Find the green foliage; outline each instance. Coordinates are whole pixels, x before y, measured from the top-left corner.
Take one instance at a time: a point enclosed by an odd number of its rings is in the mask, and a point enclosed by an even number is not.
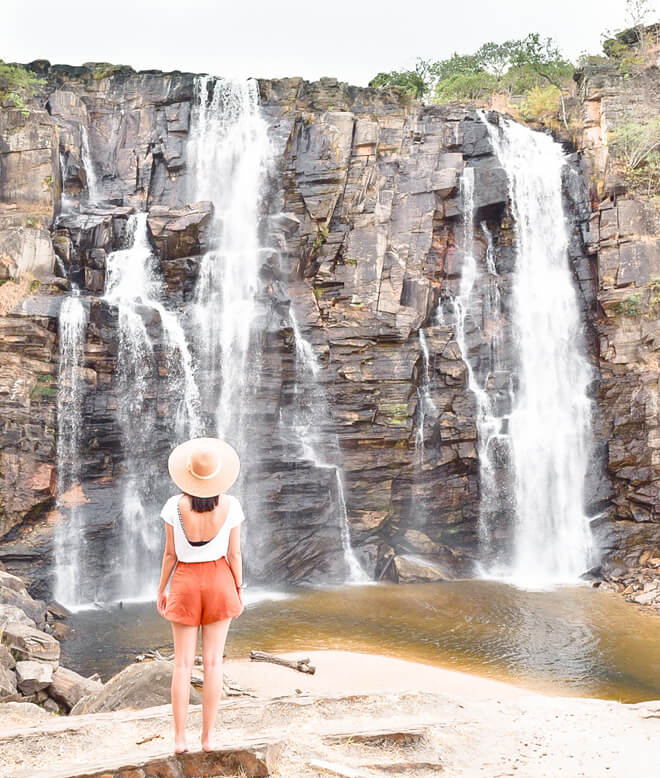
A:
[[[371,87],[383,88],[384,87],[397,87],[401,89],[406,93],[417,99],[421,99],[426,93],[429,87],[429,62],[419,59],[414,70],[410,70],[383,72],[378,73],[368,84]]]
[[[57,395],[57,387],[52,384],[52,376],[42,374],[37,377],[37,381],[30,393],[30,398],[38,400],[40,399],[54,397]]]
[[[656,309],[660,309],[660,277],[656,277],[651,280],[649,285],[651,293],[649,300],[649,306],[652,312],[655,312]]]
[[[473,54],[460,54],[456,51],[447,59],[435,61],[418,60],[415,69],[380,73],[370,82],[370,86],[398,86],[418,98],[431,98],[433,102],[441,103],[470,100],[482,100],[495,92],[504,92],[510,94],[526,94],[535,88],[550,84],[560,88],[565,87],[573,73],[573,67],[561,54],[552,38],[543,38],[537,33],[531,33],[524,38],[505,41],[501,43],[486,42]]]
[[[24,226],[29,228],[33,228],[39,225],[39,219],[36,217],[26,217],[24,221]]]
[[[628,297],[623,301],[612,307],[617,314],[635,318],[639,316],[641,312],[641,292],[636,292]]]
[[[37,291],[40,287],[40,281],[37,279],[33,279],[30,283],[29,289],[31,294]]]
[[[547,122],[554,119],[557,115],[560,107],[561,91],[557,86],[551,84],[543,87],[537,86],[533,87],[523,99],[519,108],[521,116],[527,121]]]
[[[656,116],[645,122],[625,121],[609,133],[608,144],[629,185],[634,189],[638,190],[644,188],[648,194],[660,188],[660,117]]]
[[[0,106],[17,108],[25,115],[29,114],[26,102],[32,97],[45,82],[44,79],[40,79],[20,65],[7,64],[0,59]]]
[[[353,257],[348,257],[343,260],[344,264],[357,265],[358,263],[358,259]]]

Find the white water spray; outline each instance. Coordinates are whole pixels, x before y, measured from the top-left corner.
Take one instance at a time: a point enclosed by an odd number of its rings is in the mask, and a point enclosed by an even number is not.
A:
[[[54,535],[54,578],[54,598],[66,607],[74,607],[84,600],[81,584],[80,568],[82,562],[84,522],[81,515],[82,507],[77,504],[78,498],[70,493],[80,482],[80,451],[83,414],[83,381],[81,373],[87,324],[86,310],[80,298],[79,290],[74,286],[70,295],[63,301],[58,317],[59,355],[57,410],[58,433],[57,438],[57,500],[58,510],[67,517],[66,522],[61,519],[57,523]]]
[[[206,76],[196,78],[196,93],[187,152],[192,200],[211,200],[214,206],[214,216],[209,232],[209,248],[202,261],[196,286],[194,310],[196,352],[203,367],[200,383],[204,408],[215,414],[213,434],[230,440],[242,451],[244,444],[244,416],[247,395],[250,389],[250,368],[255,356],[251,345],[252,325],[257,311],[256,298],[259,287],[259,214],[264,178],[271,152],[266,123],[259,110],[258,85],[255,80],[229,81]]]
[[[562,204],[562,170],[567,162],[561,148],[550,136],[502,118],[499,127],[486,122],[493,149],[508,176],[516,239],[516,269],[512,295],[512,320],[520,361],[519,389],[510,420],[510,433],[515,472],[515,493],[517,521],[512,576],[524,580],[571,581],[591,566],[591,538],[588,519],[584,511],[584,484],[592,442],[592,408],[587,389],[593,374],[587,358],[579,304],[568,260],[568,226]]]

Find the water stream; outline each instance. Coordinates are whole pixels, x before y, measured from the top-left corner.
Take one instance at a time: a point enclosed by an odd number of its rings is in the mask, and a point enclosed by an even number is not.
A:
[[[163,283],[158,271],[158,261],[149,241],[146,212],[129,217],[127,228],[127,248],[112,252],[107,261],[104,301],[117,309],[118,321],[117,394],[117,416],[121,430],[125,465],[125,474],[122,493],[122,526],[118,563],[132,574],[118,579],[116,597],[124,599],[147,597],[153,595],[154,571],[158,569],[162,545],[161,527],[152,520],[162,495],[158,488],[162,478],[160,457],[153,456],[163,438],[158,426],[166,426],[166,438],[170,446],[198,433],[200,426],[198,411],[199,400],[191,356],[182,327],[175,313],[168,311],[161,302]],[[160,380],[166,399],[174,403],[174,412],[159,422],[154,389]],[[154,342],[160,329],[166,358],[160,360],[161,376]]]
[[[593,377],[584,342],[584,326],[567,252],[569,235],[562,199],[562,171],[567,162],[561,147],[549,135],[532,130],[502,117],[498,125],[486,122],[493,149],[508,178],[515,229],[516,266],[511,300],[512,324],[518,355],[518,389],[508,425],[514,472],[516,527],[512,560],[508,569],[498,571],[531,584],[574,580],[592,565],[591,535],[584,507],[584,487],[588,461],[592,448],[592,408],[587,388]]]
[[[57,506],[62,518],[57,522],[54,535],[55,556],[54,579],[54,598],[64,605],[74,605],[82,601],[84,594],[81,590],[82,572],[85,561],[83,528],[84,524],[79,503],[70,492],[79,486],[81,475],[80,446],[84,411],[83,402],[84,379],[81,374],[87,325],[87,312],[81,300],[79,289],[74,285],[70,294],[62,303],[58,317],[59,357],[57,405]]]

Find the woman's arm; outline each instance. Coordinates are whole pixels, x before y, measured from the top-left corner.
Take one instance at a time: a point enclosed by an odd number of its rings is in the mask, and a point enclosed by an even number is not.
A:
[[[166,523],[166,543],[163,556],[161,572],[161,576],[158,588],[158,601],[157,605],[159,612],[165,608],[165,590],[166,586],[177,560],[174,544],[173,528],[171,524]]]
[[[241,587],[243,583],[242,572],[242,560],[240,540],[240,524],[231,529],[230,533],[227,556],[227,559],[237,587]]]

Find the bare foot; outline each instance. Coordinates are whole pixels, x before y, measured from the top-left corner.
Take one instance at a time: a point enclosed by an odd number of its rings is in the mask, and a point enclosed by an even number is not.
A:
[[[209,752],[215,750],[210,738],[211,737],[203,737],[201,741],[202,749],[207,752]]]
[[[179,753],[183,753],[189,751],[185,742],[181,743],[179,743],[175,742],[175,747],[174,752],[178,754]]]

